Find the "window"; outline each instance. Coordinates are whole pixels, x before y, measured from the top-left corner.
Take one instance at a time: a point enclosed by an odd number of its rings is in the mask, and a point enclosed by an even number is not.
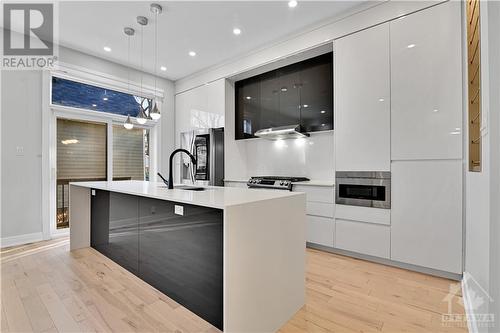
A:
[[[113,180],[149,180],[149,130],[147,129],[135,128],[131,130],[128,130],[118,125],[113,125]]]
[[[57,105],[76,108],[92,110],[120,115],[135,117],[139,114],[141,102],[147,116],[149,116],[149,112],[152,105],[152,99],[137,96],[100,87],[69,80],[53,76],[52,79],[52,93],[51,100],[53,105]]]
[[[50,119],[56,127],[56,136],[50,136],[51,149],[58,149],[50,161],[51,168],[56,168],[57,176],[55,181],[50,180],[50,229],[52,233],[64,232],[71,224],[69,217],[69,183],[81,181],[134,180],[150,180],[150,172],[154,172],[156,166],[151,164],[151,137],[154,141],[157,136],[154,126],[157,122],[148,122],[142,126],[137,124],[129,131],[122,126],[126,116],[137,117],[141,104],[148,118],[153,99],[101,87],[99,83],[94,85],[57,77],[52,75],[46,83],[51,83],[51,93],[49,107],[51,111]],[[152,95],[152,90],[146,93]]]

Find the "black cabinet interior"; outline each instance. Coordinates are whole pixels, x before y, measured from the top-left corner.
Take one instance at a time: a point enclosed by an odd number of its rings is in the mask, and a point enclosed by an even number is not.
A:
[[[239,81],[235,82],[235,108],[236,112],[235,135],[237,139],[253,138],[256,131],[265,128],[299,124],[305,132],[323,131],[333,129],[333,53],[328,53]]]
[[[96,190],[91,201],[91,246],[188,309],[222,330],[223,326],[223,210],[190,205],[111,192]],[[183,216],[174,214],[175,205],[183,206]]]

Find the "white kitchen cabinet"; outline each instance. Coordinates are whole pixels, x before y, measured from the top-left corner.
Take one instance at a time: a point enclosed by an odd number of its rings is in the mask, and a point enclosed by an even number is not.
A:
[[[302,192],[306,193],[306,200],[309,201],[316,202],[329,203],[334,204],[335,191],[334,187],[330,186],[320,186],[298,185],[293,184],[293,192]]]
[[[389,226],[384,225],[339,219],[335,219],[335,244],[336,248],[355,252],[359,253],[388,259],[390,256],[390,236],[391,232]]]
[[[307,233],[307,242],[321,245],[330,247],[334,247],[334,220],[331,218],[316,216],[306,215]]]
[[[386,209],[370,207],[355,206],[338,204],[335,207],[335,217],[341,219],[365,222],[379,224],[390,225],[390,209]]]
[[[348,36],[335,41],[334,61],[335,65],[335,132],[336,170],[343,171],[390,171],[390,99],[389,22]]]
[[[400,161],[392,163],[392,198],[391,221],[391,259],[416,265],[459,274],[462,272],[462,160],[442,160],[440,161]]]
[[[391,79],[391,160],[462,158],[462,80],[461,21],[460,2],[451,1],[390,22]]]
[[[335,208],[334,204],[330,203],[307,201],[306,204],[306,213],[309,215],[319,216],[331,218],[334,218],[334,212]]]

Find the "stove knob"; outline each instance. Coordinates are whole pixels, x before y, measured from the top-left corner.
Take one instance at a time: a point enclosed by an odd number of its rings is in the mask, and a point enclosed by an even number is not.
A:
[[[282,181],[281,180],[280,185],[283,185],[285,183]]]

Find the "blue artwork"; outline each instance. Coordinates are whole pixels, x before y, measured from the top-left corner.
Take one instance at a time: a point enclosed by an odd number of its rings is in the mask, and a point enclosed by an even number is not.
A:
[[[149,116],[149,111],[152,105],[152,100],[125,93],[107,89],[91,85],[56,77],[52,77],[52,104],[64,106],[97,111],[127,116],[135,117],[139,114],[141,101],[145,110],[146,116]]]

